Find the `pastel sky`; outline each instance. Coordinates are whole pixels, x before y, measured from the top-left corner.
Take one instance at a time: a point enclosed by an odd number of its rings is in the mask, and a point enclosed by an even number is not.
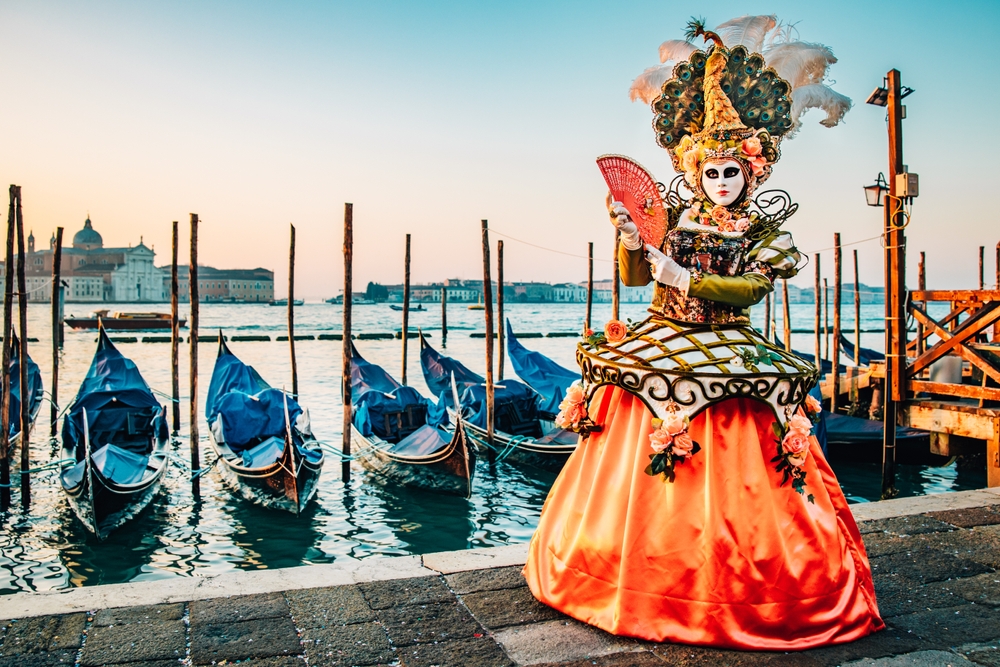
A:
[[[805,3],[792,1],[691,3],[640,0],[460,2],[67,2],[9,0],[0,5],[0,83],[1,181],[23,186],[25,220],[42,245],[60,224],[70,238],[89,213],[108,246],[134,244],[141,238],[168,264],[171,220],[180,220],[185,239],[189,212],[201,214],[201,262],[223,268],[263,266],[275,270],[280,293],[287,278],[288,222],[298,227],[298,292],[308,297],[333,296],[342,283],[341,233],[344,201],[355,206],[355,284],[401,281],[404,233],[412,233],[414,281],[481,277],[479,219],[514,238],[584,256],[587,241],[595,241],[598,278],[609,276],[612,232],[603,203],[606,190],[593,158],[609,151],[633,156],[665,182],[673,176],[669,161],[653,140],[649,107],[628,101],[628,84],[657,60],[661,41],[679,37],[692,14],[703,15],[711,26],[738,15],[768,13],[796,23],[802,39],[828,44],[841,60],[829,72],[835,88],[856,101],[843,126],[828,130],[817,124],[823,113],[811,111],[799,136],[786,144],[769,186],[788,190],[801,208],[787,226],[805,252],[829,248],[836,230],[847,244],[879,233],[882,210],[866,207],[861,188],[887,167],[885,111],[863,102],[892,66],[916,92],[907,101],[904,160],[921,178],[909,232],[910,284],[915,287],[916,251],[926,250],[930,287],[975,287],[978,245],[987,245],[987,281],[992,282],[994,247],[1000,237],[995,177],[989,164],[1000,100],[993,36],[1000,25],[1000,2],[973,0]],[[507,240],[505,275],[511,280],[575,281],[585,279],[586,261]],[[881,284],[881,252],[877,240],[859,244],[862,282]],[[795,282],[811,285],[812,270]],[[833,267],[825,252],[825,274]]]

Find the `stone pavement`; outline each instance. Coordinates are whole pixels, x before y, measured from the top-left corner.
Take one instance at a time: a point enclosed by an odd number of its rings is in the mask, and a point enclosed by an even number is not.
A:
[[[349,567],[312,566],[192,584],[187,588],[160,582],[76,590],[63,594],[22,594],[0,598],[0,649],[0,666],[28,667],[63,664],[156,667],[172,665],[375,665],[483,667],[526,665],[575,667],[678,666],[693,667],[820,666],[975,665],[1000,667],[1000,494],[981,491],[853,506],[871,559],[880,608],[888,629],[851,644],[788,654],[724,651],[619,638],[578,623],[533,600],[520,573],[524,547],[510,547],[361,562]]]

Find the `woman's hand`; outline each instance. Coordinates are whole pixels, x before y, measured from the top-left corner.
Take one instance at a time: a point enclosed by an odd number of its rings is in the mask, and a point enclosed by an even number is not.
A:
[[[620,232],[620,238],[623,246],[629,250],[639,250],[642,246],[642,242],[637,227],[630,217],[630,214],[622,202],[614,201],[609,191],[606,201],[612,222]]]
[[[678,264],[671,258],[665,255],[652,245],[646,244],[646,259],[649,263],[652,276],[657,282],[680,289],[686,294],[690,283],[690,272]]]

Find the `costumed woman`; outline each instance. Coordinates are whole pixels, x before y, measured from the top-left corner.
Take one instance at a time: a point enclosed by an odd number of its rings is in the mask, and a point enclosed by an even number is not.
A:
[[[559,420],[581,432],[581,443],[551,488],[523,571],[534,597],[566,614],[614,634],[645,639],[750,650],[795,650],[852,641],[885,627],[878,613],[866,551],[843,493],[811,430],[820,405],[807,394],[818,378],[813,364],[771,343],[750,325],[747,309],[773,290],[773,280],[794,276],[802,258],[780,225],[798,208],[781,194],[754,196],[779,157],[778,142],[795,128],[802,109],[794,86],[818,88],[834,55],[824,46],[794,43],[823,57],[823,67],[786,82],[758,53],[767,31],[757,31],[750,48],[723,42],[724,28],[756,21],[775,28],[774,17],[743,17],[710,32],[696,21],[689,26],[689,39],[702,35],[710,46],[703,52],[689,46],[668,80],[656,88],[654,130],[691,195],[686,199],[674,187],[629,209],[610,174],[642,168],[621,156],[609,156],[605,173],[616,199],[608,205],[620,233],[619,262],[626,285],[656,284],[650,317],[636,324],[613,323],[578,346],[583,383],[568,392]],[[825,105],[834,126],[851,102],[830,90],[839,106]],[[766,51],[775,63],[793,61],[780,43]],[[684,41],[663,46],[684,50]],[[664,212],[657,231],[657,208]]]

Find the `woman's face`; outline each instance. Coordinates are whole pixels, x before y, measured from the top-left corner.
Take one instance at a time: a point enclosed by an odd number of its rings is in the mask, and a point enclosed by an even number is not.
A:
[[[703,191],[712,203],[727,207],[735,202],[744,192],[746,185],[746,180],[742,169],[737,161],[733,160],[706,163],[702,171],[701,182]]]

